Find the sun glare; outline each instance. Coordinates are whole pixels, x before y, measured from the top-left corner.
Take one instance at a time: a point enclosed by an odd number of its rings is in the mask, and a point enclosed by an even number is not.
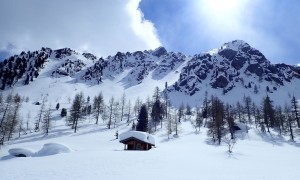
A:
[[[205,0],[205,4],[209,10],[215,11],[221,13],[219,12],[223,12],[230,11],[228,12],[236,11],[238,7],[239,3],[239,0]]]
[[[200,16],[205,17],[210,20],[213,20],[218,23],[225,23],[221,21],[237,21],[243,13],[247,7],[250,1],[251,0],[200,0],[196,3],[194,7],[193,7]]]

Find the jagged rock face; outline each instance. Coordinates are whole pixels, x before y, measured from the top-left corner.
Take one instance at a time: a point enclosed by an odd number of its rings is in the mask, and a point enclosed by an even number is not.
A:
[[[73,50],[66,48],[54,50],[47,48],[42,47],[41,50],[30,52],[31,51],[25,52],[23,51],[20,55],[16,55],[4,60],[3,62],[0,62],[0,88],[3,90],[9,87],[13,87],[18,81],[22,84],[27,85],[39,76],[40,72],[46,65],[49,60],[56,60],[62,63],[56,70],[55,69],[52,73],[53,76],[57,77],[57,75],[70,76],[82,70],[85,65],[81,60],[77,59],[69,59],[68,57],[79,54]]]
[[[59,49],[54,51],[55,53],[55,57],[56,59],[60,59],[64,58],[68,56],[71,56],[73,52],[76,52],[74,51],[69,48],[62,48],[64,49]]]
[[[225,88],[229,83],[229,82],[226,77],[225,77],[221,75],[222,76],[217,77],[216,80],[210,85],[214,88],[219,88],[217,87],[221,88]]]
[[[86,59],[95,60],[98,58],[94,55],[90,53],[82,53],[82,54]]]
[[[189,95],[193,95],[205,87],[204,82],[213,88],[218,89],[223,89],[224,93],[228,92],[235,87],[238,82],[246,88],[250,88],[253,82],[248,82],[244,77],[253,77],[262,81],[264,80],[283,87],[285,81],[289,82],[294,78],[299,78],[299,67],[290,66],[281,64],[275,65],[270,64],[270,63],[261,52],[253,48],[248,44],[242,41],[233,41],[224,45],[216,51],[195,55],[182,70],[178,81],[168,88],[168,92],[177,91],[184,92]]]
[[[57,75],[68,76],[72,76],[76,73],[81,71],[86,65],[84,62],[78,59],[76,60],[66,59],[64,63],[60,64],[62,65],[54,71],[52,72],[52,76],[58,77],[57,76]]]
[[[250,64],[247,68],[246,70],[250,72],[251,73],[253,73],[260,77],[263,75],[263,71],[264,72],[262,67],[257,63],[258,64]]]
[[[85,74],[81,79],[95,81],[100,84],[104,79],[113,79],[117,76],[125,71],[128,71],[128,73],[122,80],[127,88],[128,87],[142,83],[143,80],[153,72],[151,78],[159,80],[172,71],[176,68],[186,60],[186,56],[180,53],[167,52],[162,46],[154,51],[137,51],[133,53],[124,53],[118,52],[116,55],[107,57],[106,59],[99,59],[99,61],[95,62],[95,65],[88,68]]]
[[[25,78],[23,84],[27,85],[28,84],[40,75],[39,74],[40,69],[44,68],[44,65],[50,55],[51,55],[52,51],[50,48],[43,48],[39,51],[29,52],[31,51],[25,52],[23,51],[20,55],[16,55],[4,60],[3,62],[0,62],[0,87],[3,91],[6,87],[11,87],[21,79]]]

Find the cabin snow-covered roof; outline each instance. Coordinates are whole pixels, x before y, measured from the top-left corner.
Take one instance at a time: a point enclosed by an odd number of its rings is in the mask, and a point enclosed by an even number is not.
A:
[[[123,142],[128,139],[133,138],[137,139],[146,143],[153,145],[155,145],[155,141],[154,137],[150,134],[145,132],[137,131],[130,131],[122,133],[119,136],[120,142]]]

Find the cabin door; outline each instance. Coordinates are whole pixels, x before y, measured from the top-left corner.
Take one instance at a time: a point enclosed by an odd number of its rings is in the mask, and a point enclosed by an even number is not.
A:
[[[141,150],[142,149],[141,144],[142,143],[137,143],[136,146],[136,150]]]
[[[128,144],[127,147],[128,150],[134,150],[134,145],[132,144]]]

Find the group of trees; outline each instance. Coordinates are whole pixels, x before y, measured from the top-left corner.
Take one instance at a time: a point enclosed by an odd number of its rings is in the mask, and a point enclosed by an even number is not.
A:
[[[124,92],[119,100],[112,96],[106,105],[103,96],[101,92],[93,98],[93,102],[91,103],[87,100],[85,100],[83,92],[76,94],[69,111],[69,115],[66,119],[67,121],[67,125],[70,125],[74,132],[77,132],[78,123],[82,122],[86,119],[87,115],[91,115],[95,120],[95,124],[98,124],[100,119],[107,124],[107,128],[110,129],[117,126],[118,122],[123,122],[129,124],[132,119],[131,117],[138,117],[138,123],[136,127],[138,130],[147,131],[152,131],[152,128],[155,132],[159,123],[162,125],[163,116],[166,116],[165,104],[162,100],[160,88],[156,87],[152,100],[149,96],[144,104],[139,97],[132,106],[131,99],[127,100],[125,93]],[[61,114],[61,116],[67,114],[63,108]],[[85,114],[85,109],[89,109]],[[148,121],[149,118],[152,121]],[[134,123],[135,127],[135,122],[131,122]]]
[[[185,109],[182,104],[182,107],[178,110],[172,106],[171,102],[168,98],[166,91],[164,93],[164,100],[161,96],[162,93],[158,87],[156,87],[153,94],[152,99],[148,97],[146,103],[143,104],[140,109],[138,117],[138,123],[136,127],[137,132],[138,131],[142,131],[151,133],[157,131],[157,128],[159,125],[162,130],[163,126],[163,121],[165,121],[165,125],[167,133],[168,139],[170,136],[168,135],[171,135],[174,131],[174,136],[177,136],[179,132],[179,127],[181,119],[186,115],[191,115],[191,109],[188,105],[185,112]]]
[[[182,119],[183,115],[183,110],[178,113],[178,111],[171,107],[171,103],[168,99],[166,100],[161,97],[161,90],[156,86],[152,98],[148,97],[144,103],[139,97],[132,106],[131,100],[126,98],[126,95],[124,94],[118,99],[112,96],[106,104],[103,97],[101,92],[93,98],[93,102],[90,104],[88,100],[85,100],[83,92],[76,94],[69,111],[69,115],[66,119],[69,126],[77,132],[78,128],[78,124],[85,121],[86,117],[91,114],[97,125],[102,118],[102,123],[106,124],[108,129],[114,128],[121,122],[129,124],[132,123],[133,129],[140,131],[150,132],[156,131],[158,126],[160,125],[160,128],[163,128],[163,120],[167,119],[169,124],[172,124],[167,127],[169,133],[175,131],[176,135],[178,132],[178,123]],[[83,113],[85,108],[91,109],[87,113]],[[133,117],[137,117],[137,125],[135,121],[134,123]],[[61,114],[67,114],[63,108]],[[174,121],[175,118],[179,120]],[[176,116],[173,116],[175,112]]]
[[[39,109],[37,114],[35,123],[34,124],[34,131],[37,132],[41,131],[45,134],[43,135],[48,135],[50,128],[51,130],[52,124],[52,114],[53,110],[51,106],[51,104],[45,104],[49,101],[47,99],[48,95],[44,96],[42,94],[42,99],[41,103],[37,103],[39,104]],[[60,105],[61,104],[57,103],[56,108],[56,110],[58,110]]]
[[[14,94],[11,92],[5,97],[0,93],[0,146],[4,144],[6,141],[10,141],[17,133],[19,138],[23,134],[32,133],[31,124],[31,118],[29,111],[27,117],[28,115],[26,122],[23,116],[20,115],[20,111],[23,103],[29,101],[29,98],[22,97],[18,94]],[[52,115],[53,109],[51,109],[51,105],[46,104],[47,100],[47,96],[42,96],[42,103],[34,103],[39,106],[38,112],[35,118],[36,120],[34,124],[33,130],[36,132],[42,131],[42,134],[47,135],[51,129],[51,125]],[[56,108],[59,109],[59,104]]]
[[[234,105],[225,104],[217,97],[212,96],[209,101],[207,97],[205,99],[202,111],[202,118],[205,118],[207,121],[207,129],[208,127],[207,135],[211,138],[213,142],[221,143],[223,138],[228,135],[230,139],[234,139],[235,123],[237,121],[244,123],[246,127],[253,126],[265,133],[267,132],[270,133],[270,128],[277,132],[281,135],[285,134],[290,136],[291,140],[294,140],[295,135],[294,131],[299,128],[299,110],[298,103],[295,97],[292,98],[290,104],[286,104],[283,108],[279,106],[274,107],[272,101],[268,95],[262,100],[261,105],[257,105],[251,100],[250,96],[243,97],[243,103],[238,102]],[[197,121],[201,121],[201,116],[197,116]]]
[[[4,144],[5,141],[7,141],[11,140],[13,133],[15,133],[18,129],[19,131],[19,136],[21,129],[22,121],[19,116],[19,112],[22,104],[23,98],[22,100],[19,94],[12,95],[14,94],[10,93],[7,97],[4,98],[2,94],[0,94],[0,146]]]

